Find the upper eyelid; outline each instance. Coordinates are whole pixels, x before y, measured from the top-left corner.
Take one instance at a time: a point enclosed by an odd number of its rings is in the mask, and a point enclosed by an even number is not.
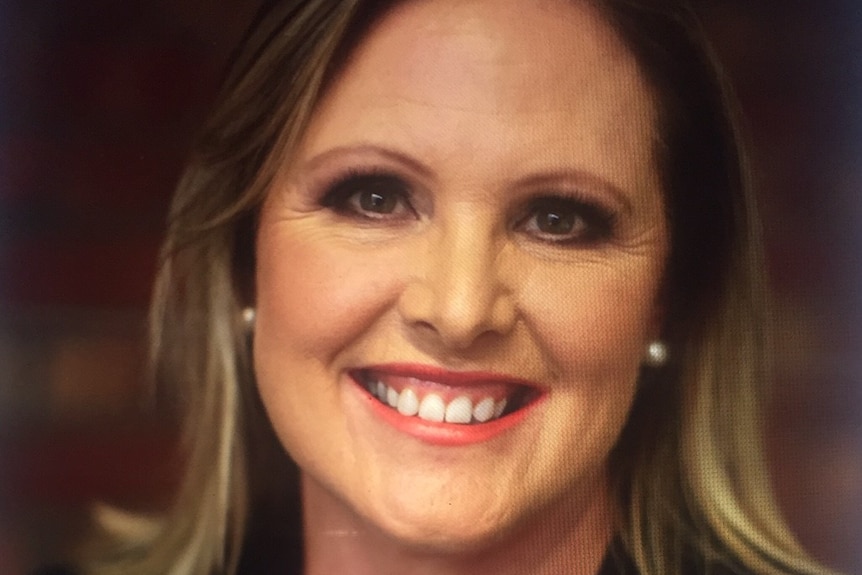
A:
[[[571,243],[577,243],[594,236],[598,237],[613,236],[616,232],[619,214],[612,209],[597,202],[575,196],[561,196],[543,195],[532,201],[527,202],[518,218],[514,223],[513,229],[521,227],[527,224],[536,216],[537,210],[543,200],[560,201],[564,204],[568,204],[578,212],[577,217],[581,218],[587,230],[581,234],[574,237],[557,240],[547,240],[547,243],[565,245]]]
[[[353,177],[361,178],[378,176],[389,177],[402,181],[408,193],[404,194],[414,210],[431,213],[433,209],[434,188],[438,187],[439,183],[423,181],[423,176],[414,173],[410,168],[402,165],[394,166],[389,162],[366,161],[357,161],[336,167],[325,166],[326,162],[320,162],[316,169],[301,178],[315,193],[321,202],[337,186],[347,182]],[[506,210],[512,218],[523,219],[538,201],[561,201],[584,206],[614,219],[622,212],[628,212],[631,206],[626,203],[621,204],[615,199],[604,198],[600,192],[590,191],[589,185],[583,186],[566,179],[555,176],[538,176],[519,181],[513,189],[510,182],[501,184],[505,195],[513,198],[511,208]]]
[[[408,180],[390,171],[366,170],[358,170],[350,169],[323,186],[323,190],[318,192],[318,203],[323,206],[338,211],[345,211],[350,212],[359,217],[375,220],[380,219],[387,219],[387,217],[378,218],[367,215],[360,209],[347,205],[351,197],[361,189],[351,190],[349,186],[351,180],[357,180],[381,178],[388,178],[399,182],[403,184],[404,189],[394,190],[406,210],[418,216],[418,212],[412,201],[412,186]]]
[[[433,202],[428,187],[409,173],[405,173],[401,170],[388,165],[369,164],[367,165],[352,165],[342,168],[334,173],[327,174],[311,184],[310,189],[315,197],[315,202],[322,205],[327,197],[333,192],[335,187],[348,181],[353,177],[390,177],[403,183],[404,191],[400,194],[408,205],[407,207],[418,216],[433,214]]]
[[[599,206],[609,212],[630,213],[633,207],[629,198],[623,190],[607,179],[589,172],[575,169],[571,170],[559,170],[528,175],[509,184],[510,189],[521,189],[530,191],[537,197],[544,195],[548,197],[558,197],[593,205]]]
[[[427,164],[413,155],[400,150],[370,143],[362,143],[355,145],[339,146],[314,155],[298,164],[297,173],[302,174],[324,174],[340,171],[346,166],[353,166],[361,170],[368,169],[390,170],[403,176],[420,188],[433,189],[440,185],[439,175]],[[586,191],[585,196],[592,196],[606,207],[612,207],[614,212],[629,213],[633,208],[630,197],[622,186],[602,174],[574,167],[563,167],[541,168],[521,176],[499,180],[494,185],[509,195],[514,192],[534,190],[575,190]]]
[[[316,155],[304,161],[300,161],[293,172],[293,178],[300,188],[322,194],[338,180],[343,179],[351,172],[358,174],[389,174],[401,178],[410,185],[411,190],[425,190],[435,187],[436,181],[434,174],[422,163],[408,155],[397,151],[370,145],[360,145],[335,148]]]
[[[330,164],[341,165],[346,164],[360,166],[358,165],[389,167],[398,171],[405,170],[418,179],[432,182],[434,175],[430,168],[410,155],[399,151],[379,146],[367,144],[362,145],[337,147],[318,154],[300,164],[300,172],[314,172],[320,169],[326,169]]]
[[[409,190],[413,186],[402,177],[397,174],[387,171],[370,170],[366,171],[358,171],[350,169],[323,186],[322,192],[326,194],[334,193],[336,187],[346,186],[353,180],[373,180],[376,178],[381,180],[388,179],[403,182]]]
[[[546,192],[534,198],[529,199],[522,205],[521,213],[508,224],[514,230],[524,226],[535,217],[539,208],[546,202],[557,202],[574,210],[587,229],[570,238],[563,238],[556,241],[547,239],[547,243],[563,245],[575,243],[605,236],[612,235],[616,224],[616,214],[606,207],[580,197],[571,195],[556,195]],[[420,216],[411,200],[412,194],[408,191],[395,191],[400,200],[406,203],[406,209],[415,215]],[[348,199],[359,190],[352,190],[348,189],[343,191],[337,201],[329,205],[336,207],[343,206],[343,202]],[[332,186],[338,186],[349,181],[351,178],[376,177],[373,173],[359,173],[344,177],[339,184],[337,180]],[[350,211],[360,218],[366,217],[363,211],[351,208]],[[371,220],[383,220],[390,219],[385,215],[379,218],[367,216]],[[397,176],[385,172],[380,176],[401,179]],[[323,197],[328,197],[332,190]]]
[[[348,181],[352,178],[359,178],[380,176],[403,180],[411,189],[415,187],[417,183],[415,179],[409,175],[405,175],[402,170],[385,164],[371,163],[352,163],[347,165],[329,169],[316,170],[306,173],[300,177],[296,177],[297,181],[302,183],[303,187],[317,191],[321,193],[326,193],[338,184]]]
[[[601,216],[604,219],[616,220],[618,216],[618,212],[613,207],[595,199],[579,193],[565,192],[553,193],[548,190],[524,201],[519,208],[522,219],[532,214],[534,210],[541,206],[546,202],[552,203],[559,202],[577,210],[591,212],[587,215]]]

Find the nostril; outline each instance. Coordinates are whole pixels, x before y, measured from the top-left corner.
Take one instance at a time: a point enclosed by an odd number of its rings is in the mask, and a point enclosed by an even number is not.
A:
[[[399,298],[398,310],[406,325],[419,333],[434,334],[444,346],[455,349],[464,349],[474,344],[477,339],[488,334],[506,334],[512,329],[516,321],[516,307],[511,292],[489,277],[485,283],[475,283],[454,276],[454,269],[436,278],[415,278],[405,286]]]
[[[414,327],[420,331],[431,332],[435,331],[434,325],[430,322],[426,321],[419,321],[414,323]]]
[[[502,293],[495,300],[492,312],[492,330],[502,333],[506,333],[513,328],[517,320],[517,310],[514,298],[511,293]]]
[[[398,302],[398,309],[400,314],[406,322],[413,325],[429,327],[433,329],[434,299],[434,293],[425,283],[417,279],[406,285],[399,297]]]

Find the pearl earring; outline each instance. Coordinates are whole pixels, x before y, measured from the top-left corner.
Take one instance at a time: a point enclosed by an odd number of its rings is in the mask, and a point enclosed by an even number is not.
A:
[[[669,356],[669,352],[667,344],[660,340],[654,340],[648,344],[644,360],[647,366],[655,368],[663,366],[667,363]]]
[[[245,307],[242,311],[242,320],[246,331],[250,333],[254,331],[254,327],[256,315],[256,311],[254,307]]]

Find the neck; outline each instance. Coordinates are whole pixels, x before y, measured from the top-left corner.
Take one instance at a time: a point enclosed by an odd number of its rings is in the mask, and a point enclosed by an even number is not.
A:
[[[478,548],[458,551],[409,548],[368,523],[304,473],[302,480],[305,552],[305,575],[328,575],[332,573],[350,573],[354,575],[378,575],[382,573],[398,573],[402,575],[556,575],[563,573],[574,575],[595,575],[599,569],[614,533],[614,506],[604,480],[596,481],[596,488],[587,500],[558,502],[541,511],[505,536]]]

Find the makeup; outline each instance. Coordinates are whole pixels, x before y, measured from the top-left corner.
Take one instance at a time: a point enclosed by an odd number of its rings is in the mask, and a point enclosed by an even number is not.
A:
[[[369,409],[378,417],[393,427],[424,442],[445,446],[467,445],[489,440],[520,424],[548,393],[536,384],[517,378],[489,372],[454,372],[426,365],[410,364],[386,364],[351,370],[350,376],[359,392],[363,394]]]

